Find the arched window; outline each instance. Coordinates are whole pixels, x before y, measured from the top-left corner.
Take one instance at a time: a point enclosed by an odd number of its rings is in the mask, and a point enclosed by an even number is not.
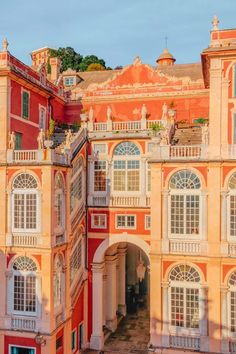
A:
[[[228,281],[229,291],[229,318],[229,326],[231,334],[236,332],[236,271],[234,271],[231,275]]]
[[[113,191],[117,192],[121,191],[136,192],[140,190],[140,151],[138,147],[134,143],[130,142],[123,142],[118,144],[114,150],[113,159]]]
[[[70,212],[73,213],[77,210],[82,201],[83,193],[83,161],[82,157],[79,157],[74,163],[72,169],[71,185],[70,198]]]
[[[39,227],[39,200],[38,185],[36,180],[33,176],[28,173],[22,173],[15,177],[13,182],[12,199],[12,227],[13,231],[38,231]]]
[[[37,266],[33,260],[26,256],[19,256],[14,262],[12,266],[13,274],[13,283],[12,281],[13,289],[13,304],[12,308],[14,313],[24,314],[31,315],[35,315],[37,310],[37,287],[36,276]],[[12,297],[11,292],[7,296]]]
[[[228,231],[229,237],[235,239],[236,241],[236,173],[234,173],[231,177],[229,181],[228,187],[229,189],[229,201],[228,206],[229,216]]]
[[[84,254],[82,233],[78,232],[78,233],[74,238],[73,242],[72,243],[72,248],[70,256],[70,282],[71,284],[75,283],[82,271],[84,265],[83,262],[83,254]]]
[[[193,237],[200,234],[200,218],[201,212],[200,208],[201,184],[199,177],[195,173],[190,170],[180,170],[174,174],[171,178],[169,183],[170,195],[170,205],[169,209],[170,213],[169,222],[169,228],[171,236],[175,237],[179,237],[183,235],[187,236],[191,235]]]
[[[169,295],[170,321],[171,327],[177,327],[189,329],[199,329],[199,300],[200,278],[198,271],[194,268],[188,265],[179,265],[172,269],[169,275],[170,288],[169,289]]]
[[[56,231],[61,232],[63,231],[65,223],[65,196],[64,183],[62,175],[59,173],[57,173],[55,179],[55,225]]]
[[[63,260],[61,255],[57,255],[59,256],[56,256],[54,266],[54,307],[57,307],[61,305],[62,303],[62,297],[65,290],[64,281],[65,281],[63,269]]]

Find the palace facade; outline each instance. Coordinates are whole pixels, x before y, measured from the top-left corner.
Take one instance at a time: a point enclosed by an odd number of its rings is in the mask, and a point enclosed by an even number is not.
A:
[[[146,309],[150,320],[150,350],[159,353],[187,353],[193,351],[207,353],[236,353],[236,29],[219,30],[218,19],[214,16],[209,47],[201,52],[201,64],[177,64],[167,49],[158,57],[155,66],[143,64],[139,57],[123,69],[94,72],[75,72],[70,69],[60,74],[60,59],[50,57],[50,49],[46,47],[31,52],[32,66],[27,66],[11,54],[5,39],[0,56],[0,179],[1,206],[0,225],[0,270],[1,288],[0,311],[0,354],[77,354],[86,348],[101,350],[108,335],[116,330],[120,320],[133,310],[134,301]]]

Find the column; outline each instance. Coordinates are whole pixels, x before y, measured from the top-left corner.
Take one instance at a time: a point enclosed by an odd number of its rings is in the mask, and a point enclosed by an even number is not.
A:
[[[221,241],[226,242],[227,242],[227,198],[228,192],[226,191],[221,191]]]
[[[202,236],[202,240],[207,241],[207,233],[208,219],[208,215],[207,210],[208,212],[207,203],[207,191],[202,191],[201,200],[202,198],[202,216],[201,220],[202,222],[201,228]]]
[[[162,190],[162,252],[165,253],[169,253],[169,247],[168,228],[168,206],[169,192],[168,190],[164,190],[163,192]]]
[[[104,262],[101,263],[93,263],[92,266],[93,278],[92,289],[93,307],[92,305],[93,310],[92,317],[92,333],[90,341],[90,349],[101,350],[104,344],[103,323],[103,282]]]
[[[116,294],[117,293],[116,288],[117,284],[116,279],[116,271],[117,255],[113,256],[115,255],[109,256],[107,255],[105,258],[106,263],[106,267],[107,281],[106,291],[109,295],[106,300],[106,326],[113,332],[116,330],[117,326],[117,318],[116,311],[117,307]]]
[[[119,269],[118,288],[118,310],[121,315],[126,316],[126,253],[127,249],[125,248],[118,248],[118,255]]]
[[[107,277],[105,273],[103,276],[103,324],[105,327],[106,323],[106,301],[107,295],[106,290],[107,284],[106,286]]]
[[[163,312],[162,319],[162,346],[165,347],[169,347],[169,313],[168,308],[168,294],[169,282],[162,282],[162,293],[163,305],[162,314]]]
[[[227,304],[228,288],[227,286],[222,286],[221,289],[221,301],[222,321],[221,325],[222,331],[222,336],[221,347],[222,353],[229,353],[229,338],[228,317],[228,313],[229,313]]]
[[[141,196],[140,205],[142,206],[146,206],[146,198],[147,184],[146,180],[147,168],[146,166],[147,160],[146,158],[141,158],[140,161],[140,192]]]
[[[199,323],[200,331],[200,347],[201,351],[205,352],[209,350],[208,335],[207,322],[208,324],[208,288],[205,284],[203,285],[202,285],[199,291],[199,303],[200,301],[199,308],[199,313],[200,325]]]

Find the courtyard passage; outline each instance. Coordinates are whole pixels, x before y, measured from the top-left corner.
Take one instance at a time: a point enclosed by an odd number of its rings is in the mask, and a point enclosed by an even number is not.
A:
[[[130,353],[137,354],[148,354],[147,348],[149,340],[149,312],[145,309],[139,309],[136,314],[128,314],[120,323],[116,331],[117,332],[112,333],[106,342],[103,350],[105,354],[115,354],[119,353],[126,354]],[[85,354],[94,354],[100,353],[97,351],[89,351]]]

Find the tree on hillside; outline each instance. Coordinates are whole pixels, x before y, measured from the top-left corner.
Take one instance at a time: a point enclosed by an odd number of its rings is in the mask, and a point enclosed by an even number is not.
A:
[[[61,59],[62,64],[61,69],[61,73],[69,68],[70,68],[74,70],[79,71],[81,62],[82,62],[83,56],[75,51],[72,47],[68,47],[62,48],[61,47],[57,50],[51,50],[50,56],[53,57],[57,57]]]
[[[105,68],[102,64],[98,63],[93,63],[91,64],[87,67],[87,71],[101,71],[105,70]]]
[[[88,68],[90,64],[100,64],[105,68],[106,68],[105,61],[103,59],[99,59],[97,56],[93,55],[89,55],[84,57],[80,64],[80,71],[87,71]]]

